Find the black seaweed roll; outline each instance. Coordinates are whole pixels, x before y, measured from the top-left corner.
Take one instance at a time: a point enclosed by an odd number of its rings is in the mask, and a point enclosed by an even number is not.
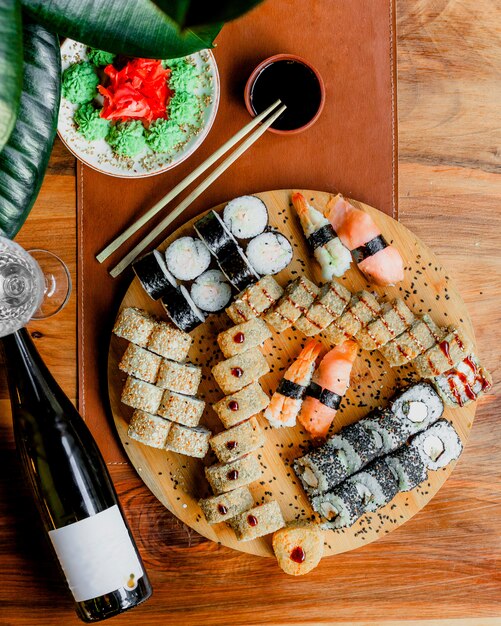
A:
[[[176,282],[174,278],[168,270],[163,255],[155,249],[132,264],[133,269],[146,293],[154,300],[158,300],[162,295],[164,290],[169,287],[176,287]]]
[[[200,238],[205,244],[212,254],[217,258],[223,248],[230,244],[236,244],[236,241],[228,229],[219,215],[212,210],[194,224],[194,228]]]
[[[168,316],[175,325],[181,330],[185,332],[190,332],[206,320],[204,315],[194,303],[185,287],[169,287],[163,291],[161,299],[162,304]]]
[[[240,247],[235,243],[230,243],[221,250],[218,255],[218,264],[221,270],[233,287],[239,292],[243,290],[250,285],[257,282],[260,278],[251,265]]]

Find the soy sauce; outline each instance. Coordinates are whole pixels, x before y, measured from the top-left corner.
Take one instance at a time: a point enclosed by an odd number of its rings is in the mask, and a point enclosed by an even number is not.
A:
[[[287,106],[287,110],[273,123],[272,128],[279,130],[290,131],[300,128],[310,122],[318,111],[321,103],[321,88],[317,77],[313,70],[302,63],[294,60],[280,60],[271,63],[263,68],[254,81],[250,93],[250,103],[255,114],[259,114],[279,98]]]

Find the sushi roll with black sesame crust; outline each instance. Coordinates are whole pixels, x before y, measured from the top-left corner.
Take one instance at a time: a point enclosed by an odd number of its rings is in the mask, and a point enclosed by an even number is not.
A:
[[[230,244],[236,244],[236,241],[228,229],[219,215],[215,211],[211,210],[203,217],[194,223],[194,228],[200,238],[204,243],[212,254],[217,258],[221,250]]]
[[[376,455],[378,450],[373,438],[365,428],[358,422],[344,427],[340,432],[332,436],[327,439],[326,445],[336,450],[342,450],[346,456],[348,468],[350,474],[357,471],[369,463]]]
[[[392,400],[390,404],[390,408],[393,413],[401,422],[408,434],[412,435],[422,431],[435,422],[442,416],[444,408],[443,402],[439,395],[429,383],[425,382],[419,382],[408,387],[404,390],[398,393]]]
[[[413,489],[427,479],[427,470],[419,452],[415,447],[406,445],[387,456],[386,460],[389,466],[398,482],[399,490],[405,492]]]
[[[241,239],[248,239],[259,235],[264,232],[268,224],[268,211],[265,203],[259,198],[255,196],[243,196],[231,200],[225,207],[223,213],[223,220],[225,225],[234,237]]]
[[[410,435],[410,431],[407,425],[394,415],[390,409],[376,409],[358,423],[367,431],[372,434],[375,447],[378,448],[378,439],[381,438],[382,442],[382,453],[387,454],[395,450],[404,444]],[[381,448],[378,452],[381,453]]]
[[[321,517],[323,521],[322,527],[328,529],[338,529],[352,526],[361,516],[364,511],[362,499],[355,485],[348,480],[335,487],[330,491],[314,497],[311,502],[313,508]]]
[[[163,254],[156,250],[154,250],[133,263],[132,267],[142,286],[150,298],[157,300],[161,297],[164,291],[168,287],[176,287],[176,283],[175,279],[170,273],[167,268]]]
[[[427,429],[427,430],[412,438],[410,445],[418,450],[425,465],[430,470],[436,470],[441,469],[460,456],[463,448],[462,443],[453,425],[444,419],[441,419]]]
[[[218,264],[220,269],[234,288],[239,292],[245,289],[258,281],[260,277],[253,268],[248,259],[240,247],[235,243],[231,243],[220,250],[217,258]]]
[[[355,486],[362,500],[364,512],[372,512],[385,505],[391,501],[399,491],[399,487],[398,482],[388,464],[384,458],[375,460],[361,471],[350,477],[347,482],[351,482]]]
[[[205,321],[205,316],[195,304],[184,286],[178,287],[170,287],[164,290],[161,300],[163,307],[171,321],[182,331],[189,333]]]
[[[337,450],[330,446],[325,445],[295,460],[293,464],[293,468],[307,494],[311,497],[330,490],[345,479],[349,474],[346,456],[343,450]]]

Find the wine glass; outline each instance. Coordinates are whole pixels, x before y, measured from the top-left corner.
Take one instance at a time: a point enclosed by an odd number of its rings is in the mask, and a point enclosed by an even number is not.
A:
[[[41,249],[25,250],[18,244],[0,235],[0,337],[13,333],[21,328],[32,319],[45,319],[53,315],[62,309],[68,301],[71,291],[71,279],[68,269],[62,260],[52,253]]]

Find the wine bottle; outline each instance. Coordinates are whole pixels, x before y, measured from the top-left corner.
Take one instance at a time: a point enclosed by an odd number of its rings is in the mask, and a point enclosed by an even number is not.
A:
[[[76,603],[77,614],[85,622],[93,622],[109,618],[137,605],[150,597],[152,589],[141,559],[120,507],[116,493],[102,456],[86,424],[52,376],[38,353],[27,331],[22,329],[1,339],[5,352],[16,445],[33,491],[42,520]]]

